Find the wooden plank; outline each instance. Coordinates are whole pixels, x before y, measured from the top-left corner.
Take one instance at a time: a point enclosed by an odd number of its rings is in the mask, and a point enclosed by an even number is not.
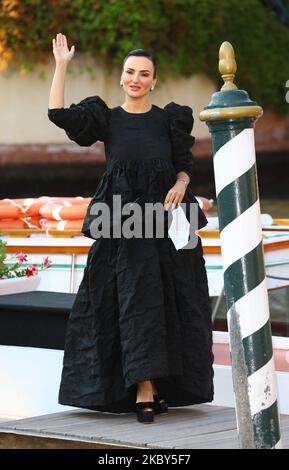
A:
[[[160,449],[164,448],[189,449],[238,448],[238,438],[236,426],[235,410],[231,408],[217,407],[210,405],[195,405],[197,406],[170,408],[168,415],[156,415],[154,423],[146,426],[137,422],[135,413],[119,414],[96,412],[90,410],[80,409],[8,422],[0,423],[0,431],[4,433],[36,436],[43,438],[63,439],[74,441],[74,445],[77,449],[77,442],[89,442],[101,446],[117,446]],[[282,442],[284,448],[289,448],[289,416],[281,415]]]
[[[50,437],[42,437],[26,435],[12,434],[4,434],[0,433],[0,449],[123,449],[123,446],[109,444],[107,445],[103,443],[99,444],[94,442],[76,441],[69,439],[57,439]]]

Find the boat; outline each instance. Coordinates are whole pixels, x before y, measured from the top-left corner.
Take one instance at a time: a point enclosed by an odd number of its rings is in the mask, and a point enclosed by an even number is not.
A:
[[[39,289],[60,292],[76,292],[78,288],[86,262],[87,253],[94,240],[83,236],[78,229],[47,229],[33,228],[27,229],[10,228],[2,231],[2,238],[7,244],[7,253],[25,252],[29,258],[29,262],[40,265],[44,255],[49,255],[53,266],[43,274]],[[276,289],[289,286],[289,218],[288,225],[282,223],[280,231],[277,224],[263,226],[263,241],[268,290]],[[219,228],[214,228],[215,218],[208,217],[209,225],[198,231],[202,241],[209,284],[209,293],[211,297],[219,296],[223,289],[223,271]]]

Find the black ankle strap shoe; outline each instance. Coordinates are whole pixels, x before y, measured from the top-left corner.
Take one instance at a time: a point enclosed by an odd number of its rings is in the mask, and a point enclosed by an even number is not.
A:
[[[137,420],[140,422],[145,423],[150,423],[154,422],[155,404],[154,402],[137,402],[135,408],[137,416]]]
[[[168,406],[164,399],[161,395],[157,394],[155,394],[153,395],[155,407],[155,414],[169,413],[168,412]]]

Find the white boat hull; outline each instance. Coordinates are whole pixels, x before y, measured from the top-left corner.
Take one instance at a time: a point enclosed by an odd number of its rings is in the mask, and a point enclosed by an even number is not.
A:
[[[78,253],[77,249],[83,247],[88,249],[94,242],[94,240],[82,236],[73,238],[36,237],[28,238],[15,238],[3,237],[7,242],[8,247],[16,247],[20,251],[25,251],[29,256],[29,263],[41,263],[43,257],[48,255],[52,262],[52,266],[41,273],[41,280],[37,290],[43,290],[59,292],[67,292],[76,293],[81,281],[87,258],[87,253]],[[268,275],[267,280],[267,285],[269,290],[289,286],[289,234],[282,232],[267,232],[264,241],[266,274]],[[219,238],[205,238],[205,230],[202,234],[202,240],[208,278],[209,290],[209,296],[214,297],[221,295],[223,285],[223,269]],[[43,248],[42,252],[34,253],[33,251],[34,247]],[[68,252],[63,252],[66,247]],[[279,278],[286,278],[285,280]]]

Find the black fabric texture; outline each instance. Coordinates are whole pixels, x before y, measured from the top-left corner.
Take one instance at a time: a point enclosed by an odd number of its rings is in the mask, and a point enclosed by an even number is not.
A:
[[[97,410],[120,413],[134,411],[137,382],[154,379],[159,393],[166,398],[169,406],[182,406],[213,401],[213,365],[211,311],[209,300],[207,276],[200,237],[195,248],[177,250],[167,234],[167,224],[164,238],[94,237],[91,229],[96,216],[90,210],[96,202],[104,202],[112,209],[114,195],[121,195],[121,204],[137,202],[141,205],[147,202],[163,202],[169,189],[174,185],[179,171],[184,171],[190,176],[191,182],[182,201],[189,222],[191,203],[198,204],[193,192],[193,155],[191,149],[195,139],[191,134],[193,123],[192,108],[171,102],[162,108],[155,105],[146,113],[128,113],[120,107],[109,108],[100,97],[94,95],[66,108],[48,109],[48,118],[65,131],[70,139],[83,146],[88,146],[99,140],[104,142],[107,168],[100,181],[89,205],[82,229],[83,234],[95,240],[89,251],[83,277],[70,314],[67,326],[62,375],[58,403]],[[208,221],[198,205],[198,228],[204,227]]]

